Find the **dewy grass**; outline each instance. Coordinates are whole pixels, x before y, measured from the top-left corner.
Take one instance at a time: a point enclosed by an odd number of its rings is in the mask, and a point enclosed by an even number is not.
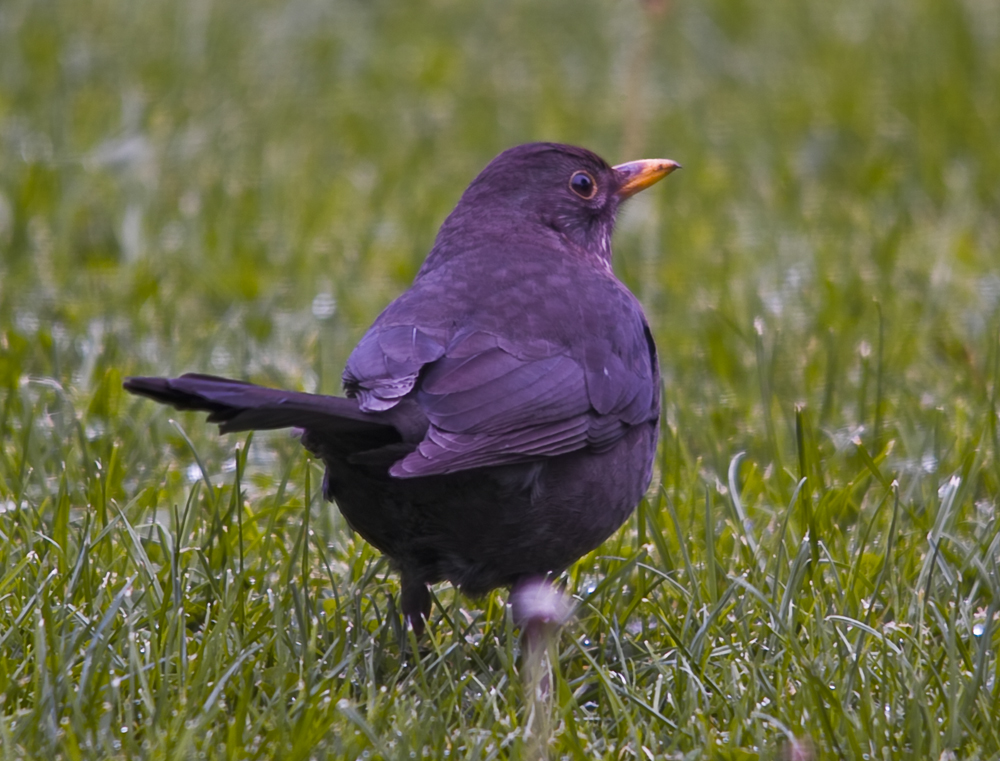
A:
[[[1000,379],[1000,226],[996,213],[1000,180],[1000,42],[995,4],[971,1],[622,3],[524,2],[481,6],[254,0],[188,4],[6,0],[0,7],[0,753],[5,758],[779,758],[997,758],[1000,754],[1000,549],[997,391]],[[333,393],[347,352],[380,309],[410,281],[438,225],[474,172],[503,147],[536,138],[581,143],[616,161],[668,154],[686,166],[668,186],[625,211],[615,242],[617,272],[644,301],[659,345],[664,378],[662,440],[654,486],[627,526],[561,578],[577,609],[548,649],[549,689],[532,691],[502,593],[475,602],[436,586],[429,632],[418,642],[401,626],[395,577],[319,495],[322,471],[285,432],[221,438],[204,422],[123,395],[122,376],[200,370]]]

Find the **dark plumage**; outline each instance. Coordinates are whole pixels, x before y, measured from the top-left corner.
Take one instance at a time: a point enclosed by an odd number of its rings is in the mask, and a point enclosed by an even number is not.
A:
[[[610,240],[619,203],[678,167],[665,159],[611,166],[584,148],[542,143],[514,147],[495,158],[471,184],[442,227],[412,286],[384,310],[351,354],[343,378],[347,398],[282,391],[204,375],[126,379],[125,389],[183,409],[205,410],[223,432],[292,427],[303,429],[302,444],[326,464],[324,492],[361,536],[389,556],[401,574],[403,612],[419,633],[430,606],[427,584],[447,579],[474,597],[500,586],[516,586],[561,570],[600,544],[626,520],[649,485],[659,419],[659,377],[655,346],[639,302],[612,274]]]

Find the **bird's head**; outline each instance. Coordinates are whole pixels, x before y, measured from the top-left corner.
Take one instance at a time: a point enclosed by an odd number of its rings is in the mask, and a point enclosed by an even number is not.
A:
[[[679,167],[676,162],[666,159],[648,159],[612,166],[592,152],[582,148],[554,143],[531,143],[508,149],[495,158],[469,186],[441,231],[460,228],[466,234],[479,230],[488,233],[491,228],[529,235],[541,228],[555,231],[584,251],[596,254],[609,266],[611,255],[610,241],[618,208],[624,200],[655,183]]]

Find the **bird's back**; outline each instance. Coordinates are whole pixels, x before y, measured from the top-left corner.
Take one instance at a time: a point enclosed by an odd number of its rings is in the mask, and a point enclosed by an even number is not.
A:
[[[414,402],[428,418],[431,433],[415,447],[401,446],[352,458],[328,457],[328,493],[361,535],[395,559],[407,577],[430,583],[447,578],[474,595],[530,575],[559,570],[600,543],[618,527],[640,499],[650,479],[659,413],[658,372],[655,349],[639,303],[606,268],[579,261],[574,252],[529,241],[485,240],[425,272],[382,313],[351,356],[344,375],[347,390],[374,409]],[[317,436],[306,436],[305,443],[319,453],[324,449]]]

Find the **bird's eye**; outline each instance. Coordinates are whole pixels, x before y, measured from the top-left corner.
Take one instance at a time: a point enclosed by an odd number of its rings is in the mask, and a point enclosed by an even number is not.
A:
[[[593,178],[587,171],[577,171],[572,176],[569,183],[571,190],[577,195],[584,199],[590,200],[596,193],[597,187]]]

